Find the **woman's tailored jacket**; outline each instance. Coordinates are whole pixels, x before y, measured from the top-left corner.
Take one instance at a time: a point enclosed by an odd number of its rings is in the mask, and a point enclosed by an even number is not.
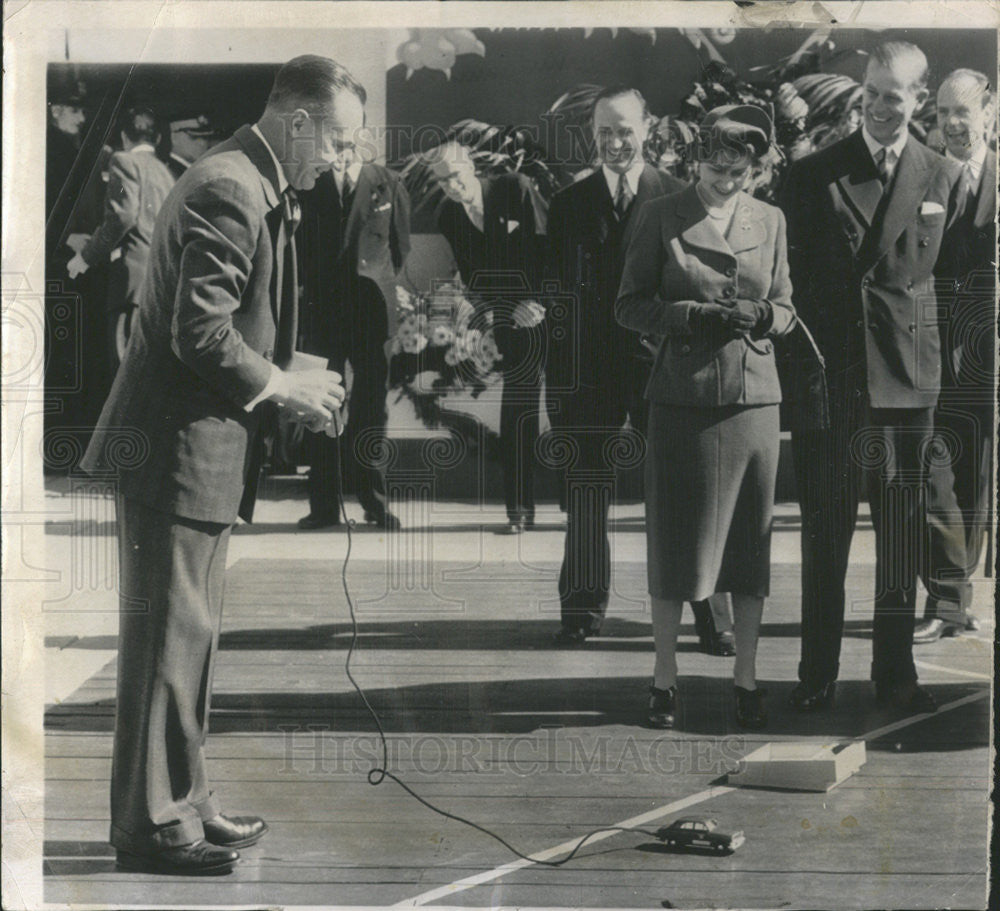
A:
[[[617,320],[626,327],[661,339],[645,395],[652,403],[693,406],[760,405],[780,403],[781,392],[771,338],[787,333],[795,322],[786,252],[784,216],[780,210],[740,192],[735,212],[725,238],[706,212],[693,185],[676,194],[651,201],[642,208],[628,248],[616,309]],[[733,306],[738,299],[769,301],[773,315],[771,325],[760,335],[729,337],[718,331],[700,331],[695,313],[701,304],[716,303]]]

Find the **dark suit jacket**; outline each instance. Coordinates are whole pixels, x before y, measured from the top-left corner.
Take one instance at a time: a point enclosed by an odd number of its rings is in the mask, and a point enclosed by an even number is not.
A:
[[[278,176],[266,147],[248,127],[244,127],[189,168],[164,203],[153,234],[148,273],[129,345],[81,466],[85,471],[117,477],[120,491],[158,510],[193,519],[226,524],[234,523],[249,469],[249,442],[257,430],[260,408],[248,413],[244,408],[262,392],[271,374],[278,317],[274,286],[275,246],[283,217]]]
[[[741,193],[725,238],[710,220],[693,185],[681,192],[644,203],[631,234],[615,313],[625,328],[662,338],[645,394],[653,403],[698,406],[777,404],[782,399],[772,345],[768,338],[718,338],[716,334],[699,331],[689,317],[699,304],[742,299],[770,301],[773,317],[767,336],[784,335],[794,322],[785,245],[785,219],[779,209]]]
[[[350,356],[352,330],[361,327],[367,339],[381,345],[389,335],[386,305],[380,283],[391,282],[402,267],[410,249],[410,199],[400,176],[388,168],[366,162],[361,168],[351,207],[345,218],[333,173],[327,171],[318,178],[314,189],[300,194],[303,220],[296,238],[308,306],[307,350],[337,360]]]
[[[112,154],[109,164],[108,181],[102,221],[82,251],[82,258],[91,266],[108,261],[114,249],[121,247],[121,257],[112,262],[109,272],[108,308],[115,311],[138,305],[139,292],[145,273],[155,221],[161,206],[175,183],[175,178],[165,164],[151,151],[123,151]]]
[[[830,380],[853,365],[865,365],[871,406],[881,408],[918,408],[934,406],[940,389],[941,347],[933,273],[946,229],[953,227],[958,210],[956,187],[958,169],[910,136],[900,157],[885,201],[875,165],[859,130],[852,135],[791,165],[782,193],[782,205],[788,220],[789,261],[796,309],[809,326],[825,358]]]
[[[474,228],[462,204],[446,198],[439,209],[438,228],[450,244],[462,281],[482,296],[497,323],[510,324],[511,302],[539,297],[545,261],[544,235],[546,228],[544,206],[527,177],[517,172],[479,179],[483,190],[483,231]],[[502,305],[503,292],[509,292],[513,300]]]
[[[960,397],[970,394],[985,404],[991,404],[996,385],[995,368],[995,304],[997,280],[997,237],[996,220],[997,153],[990,149],[984,162],[978,192],[967,204],[952,230],[945,236],[935,272],[948,291],[941,295],[950,305],[940,309],[951,318],[942,328],[944,334],[943,383],[951,389],[958,389]]]
[[[572,389],[581,384],[594,386],[626,380],[637,370],[648,370],[649,356],[636,333],[617,324],[614,311],[624,263],[624,255],[633,231],[636,217],[645,202],[680,190],[685,184],[647,164],[640,176],[637,193],[623,225],[618,222],[602,169],[558,192],[551,201],[548,221],[549,269],[566,301],[548,312],[549,352],[547,379],[550,389]]]

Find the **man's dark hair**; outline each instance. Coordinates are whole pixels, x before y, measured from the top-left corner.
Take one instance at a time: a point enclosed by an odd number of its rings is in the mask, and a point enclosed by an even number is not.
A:
[[[339,91],[347,90],[353,92],[364,106],[367,96],[365,89],[346,68],[329,58],[317,55],[301,55],[289,61],[279,69],[267,103],[267,107],[283,110],[293,106],[302,106],[311,114],[322,112]]]
[[[156,115],[150,107],[143,105],[139,105],[128,108],[121,119],[121,130],[132,143],[145,143],[156,144],[160,135]]]
[[[602,101],[628,95],[632,95],[640,102],[642,110],[642,116],[644,120],[648,120],[650,116],[648,105],[645,98],[639,90],[624,84],[617,84],[602,89],[595,97],[591,105],[590,112],[590,118],[592,123],[597,106]]]

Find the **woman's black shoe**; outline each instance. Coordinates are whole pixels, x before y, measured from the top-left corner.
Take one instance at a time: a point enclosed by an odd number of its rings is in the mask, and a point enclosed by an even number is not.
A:
[[[759,688],[752,690],[748,690],[738,686],[734,686],[737,724],[743,728],[755,730],[763,729],[767,722],[767,716],[764,706],[764,698],[765,691]]]
[[[647,722],[650,727],[661,729],[670,729],[674,727],[677,708],[677,691],[675,686],[664,689],[659,689],[651,685],[649,689],[650,694],[647,711]]]

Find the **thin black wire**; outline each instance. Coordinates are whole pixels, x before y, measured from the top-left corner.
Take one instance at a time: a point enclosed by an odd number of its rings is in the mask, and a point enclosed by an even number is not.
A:
[[[352,674],[350,664],[358,640],[359,630],[353,600],[350,594],[347,576],[347,569],[353,546],[352,533],[353,522],[347,516],[343,493],[342,463],[343,454],[342,433],[337,439],[338,456],[336,470],[336,486],[339,509],[345,523],[347,538],[347,548],[341,570],[342,585],[349,609],[352,626],[352,636],[345,663],[345,673],[375,723],[380,740],[382,756],[382,764],[369,770],[366,776],[369,784],[377,786],[387,778],[391,779],[417,801],[435,813],[470,827],[494,839],[519,858],[536,864],[553,867],[559,867],[571,860],[589,839],[603,832],[633,832],[659,838],[656,832],[647,829],[610,826],[592,830],[583,835],[566,857],[555,861],[537,859],[522,852],[496,833],[475,822],[437,807],[421,796],[388,768],[388,749],[386,736],[380,718],[370,703],[365,693]]]

